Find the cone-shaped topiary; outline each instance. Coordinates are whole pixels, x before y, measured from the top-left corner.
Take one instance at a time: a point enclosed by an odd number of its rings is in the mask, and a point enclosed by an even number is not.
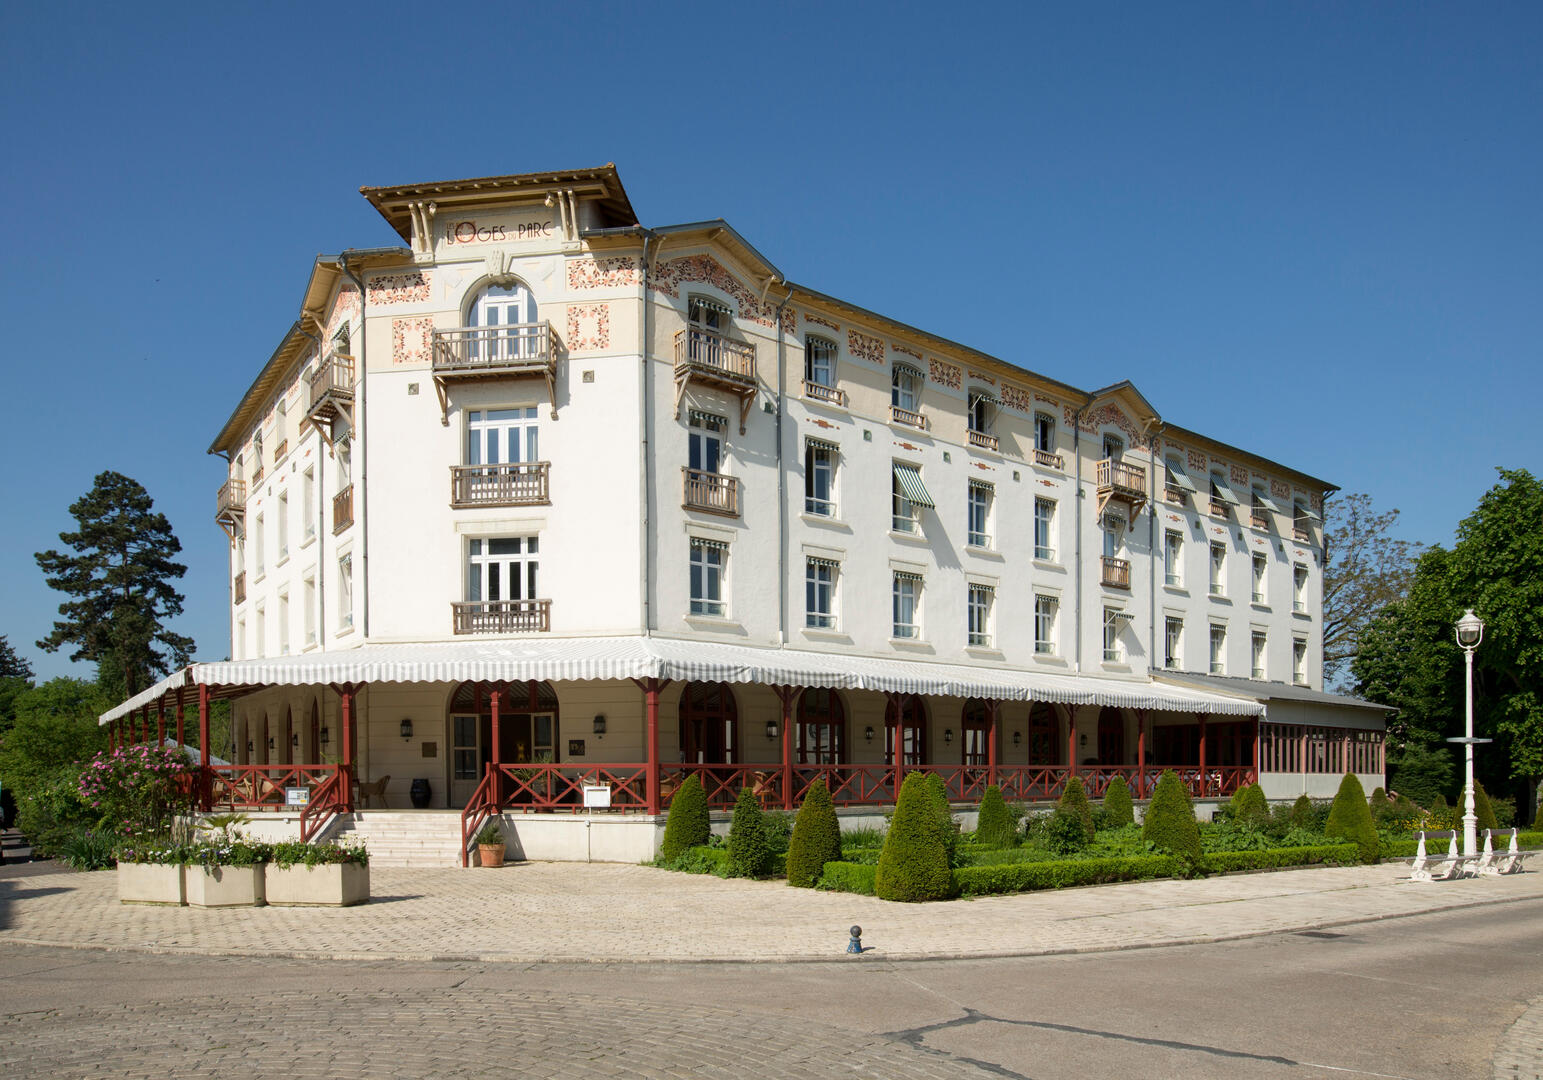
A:
[[[952,869],[958,865],[957,849],[959,836],[959,828],[953,818],[946,783],[941,775],[929,772],[926,776],[928,789],[931,794],[936,814],[936,825],[948,859],[948,864]]]
[[[1018,839],[1016,826],[1011,817],[997,785],[990,785],[984,793],[979,806],[976,834],[976,843],[991,848],[1011,848],[1016,846]]]
[[[1474,787],[1477,822],[1477,829],[1498,829],[1497,819],[1487,793],[1479,782],[1475,780]]]
[[[1313,818],[1313,804],[1309,797],[1303,792],[1293,804],[1291,815],[1291,825],[1296,828],[1310,828]]]
[[[764,818],[758,801],[749,788],[742,788],[734,808],[728,840],[727,868],[730,876],[754,878],[764,877],[768,873],[771,855]]]
[[[1148,807],[1143,826],[1143,838],[1152,843],[1154,847],[1197,862],[1201,854],[1199,830],[1188,791],[1173,771],[1169,770],[1162,774]]]
[[[1095,834],[1095,827],[1092,808],[1086,796],[1085,790],[1079,777],[1073,776],[1069,778],[1057,805],[1057,811],[1075,816],[1082,822],[1087,840],[1091,841]]]
[[[816,778],[808,789],[794,822],[787,855],[787,881],[791,886],[812,887],[819,878],[827,861],[840,861],[842,854],[839,823],[824,779]]]
[[[1261,828],[1268,822],[1270,813],[1268,803],[1260,786],[1256,782],[1240,788],[1233,796],[1230,805],[1232,820],[1238,824]]]
[[[934,792],[923,774],[911,773],[904,779],[890,827],[886,835],[875,877],[875,895],[884,899],[911,902],[944,899],[953,895],[953,879]]]
[[[1331,807],[1325,831],[1328,837],[1356,843],[1363,863],[1372,864],[1378,862],[1378,836],[1372,819],[1366,794],[1356,775],[1347,771]]]
[[[705,792],[695,774],[690,774],[681,784],[672,797],[659,856],[664,863],[672,862],[692,847],[708,844],[710,836],[710,820]]]
[[[1378,820],[1383,810],[1391,804],[1383,787],[1379,786],[1374,789],[1369,798],[1369,804],[1374,822]]]
[[[1134,808],[1129,789],[1123,777],[1115,776],[1106,789],[1103,801],[1104,817],[1110,827],[1117,828],[1134,823]]]

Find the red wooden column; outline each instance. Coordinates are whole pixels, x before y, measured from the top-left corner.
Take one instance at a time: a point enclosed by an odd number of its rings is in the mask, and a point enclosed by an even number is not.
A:
[[[888,710],[894,721],[894,732],[893,759],[895,771],[895,798],[898,803],[899,792],[904,778],[904,729],[900,693],[890,692],[888,696]]]
[[[1146,768],[1145,735],[1147,709],[1137,709],[1136,714],[1138,725],[1137,758],[1137,798],[1146,798]]]
[[[998,752],[998,725],[999,703],[993,699],[988,699],[985,704],[988,724],[987,729],[987,758],[988,786],[997,786]]]
[[[773,687],[781,703],[781,773],[782,805],[785,810],[793,810],[792,741],[792,702],[799,688],[786,685]]]
[[[1075,722],[1075,707],[1067,706],[1064,710],[1067,726],[1068,763],[1070,770],[1069,775],[1075,777],[1078,772],[1077,752]]]
[[[354,785],[356,770],[354,758],[356,721],[354,714],[357,693],[363,684],[353,683],[333,684],[333,688],[340,696],[341,751],[340,780],[342,786],[341,805],[343,812],[352,813],[354,809]]]
[[[157,701],[157,747],[164,746],[166,731],[166,704],[164,695]]]
[[[112,722],[107,725],[108,746],[107,747],[109,753],[115,752],[117,748],[116,741],[116,722]]]
[[[202,810],[207,813],[211,807],[210,746],[210,728],[209,717],[210,689],[208,684],[200,683],[198,689],[199,724],[200,738],[199,802]]]
[[[633,679],[634,683],[644,691],[646,723],[645,752],[645,784],[646,812],[652,815],[660,814],[661,808],[660,772],[658,726],[659,699],[661,690],[672,680],[649,677],[645,679]]]
[[[1254,772],[1252,782],[1256,783],[1260,782],[1262,772],[1260,756],[1261,752],[1261,724],[1257,715],[1254,720],[1253,733],[1253,750],[1251,756]]]
[[[184,701],[184,691],[182,687],[178,687],[175,692],[176,726],[176,739],[179,746],[185,746]]]
[[[143,743],[149,743],[149,707],[147,703],[139,709],[139,722],[136,734],[136,742]]]
[[[1196,712],[1199,732],[1198,737],[1198,762],[1200,778],[1200,795],[1204,795],[1206,791],[1207,780],[1206,731],[1206,717],[1204,713]]]
[[[501,774],[501,706],[507,691],[507,684],[500,682],[491,685],[489,691],[490,717],[490,738],[491,742],[489,768],[492,773],[498,774],[492,782],[492,800],[494,813],[502,813],[501,796],[502,781]]]

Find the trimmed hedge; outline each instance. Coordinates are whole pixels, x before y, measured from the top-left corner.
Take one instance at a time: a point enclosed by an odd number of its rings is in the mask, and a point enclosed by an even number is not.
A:
[[[927,775],[914,772],[907,775],[902,785],[894,814],[877,867],[874,894],[885,899],[912,902],[947,898],[953,894],[954,887],[950,871],[950,849],[944,832],[953,833],[951,817]]]
[[[870,896],[875,895],[875,885],[877,866],[836,861],[826,863],[815,887],[823,890],[844,892]]]
[[[1163,772],[1148,807],[1143,824],[1143,839],[1151,842],[1155,848],[1198,862],[1201,855],[1201,846],[1198,825],[1187,789],[1171,769]]]
[[[758,801],[749,788],[745,787],[740,792],[733,812],[727,846],[728,858],[728,872],[735,877],[760,878],[768,875],[771,863],[766,823]]]
[[[1012,848],[1017,846],[1018,838],[1017,828],[1010,815],[997,785],[989,785],[980,800],[975,838],[978,845],[991,848]]]
[[[1381,841],[1381,851],[1385,858],[1408,858],[1416,855],[1418,844],[1418,834],[1409,837]],[[1524,850],[1532,850],[1543,848],[1543,832],[1530,832],[1520,831],[1518,835],[1518,848]],[[1509,829],[1494,838],[1493,851],[1498,855],[1503,854],[1509,848]],[[1447,850],[1445,841],[1427,840],[1427,854],[1432,857],[1443,856]],[[1477,845],[1482,852],[1483,830],[1479,830]],[[1459,849],[1462,842],[1459,834]]]
[[[1477,828],[1481,830],[1497,828],[1496,817],[1489,798],[1481,783],[1475,778],[1474,785],[1475,811],[1477,822]]]
[[[1117,828],[1134,823],[1134,808],[1130,791],[1123,777],[1116,776],[1110,782],[1105,792],[1103,803],[1104,816],[1109,828]]]
[[[672,797],[660,852],[660,861],[665,864],[673,863],[690,848],[707,844],[710,836],[710,820],[705,792],[695,774],[689,774]]]
[[[827,787],[822,779],[816,778],[810,786],[795,820],[787,853],[787,882],[794,887],[814,887],[826,862],[839,861],[842,856],[840,827]]]
[[[729,852],[726,847],[703,844],[691,848],[663,868],[673,871],[696,874],[709,874],[725,878],[732,876],[729,871]],[[774,854],[769,857],[767,877],[780,877],[786,874],[786,855]]]
[[[1218,873],[1246,870],[1282,868],[1315,865],[1348,866],[1360,863],[1360,848],[1354,844],[1335,844],[1303,847],[1227,852],[1214,852],[1203,855],[1198,867],[1206,873]]]
[[[955,884],[962,894],[969,896],[1001,894],[1177,876],[1185,871],[1183,860],[1166,855],[1087,859],[960,868],[954,872]]]
[[[1379,840],[1364,789],[1354,773],[1346,772],[1332,806],[1324,832],[1328,837],[1341,839],[1358,844],[1363,864],[1375,864],[1379,857]]]

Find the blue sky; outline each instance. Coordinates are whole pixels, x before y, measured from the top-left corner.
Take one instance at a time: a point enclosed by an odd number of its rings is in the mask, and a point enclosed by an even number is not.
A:
[[[6,5],[0,9],[0,193],[7,211],[0,312],[9,334],[1,415],[0,629],[45,677],[72,670],[65,656],[36,650],[61,598],[45,587],[32,557],[73,525],[66,507],[109,467],[145,483],[185,546],[187,613],[177,623],[207,660],[227,655],[225,539],[211,518],[225,465],[204,450],[294,317],[315,254],[398,242],[356,191],[361,186],[616,163],[645,224],[725,217],[791,278],[1085,388],[1131,378],[1165,417],[1401,508],[1406,538],[1445,543],[1502,466],[1543,470],[1539,422],[1543,193],[1543,4],[779,5],[568,4],[517,6],[482,18],[416,5]]]

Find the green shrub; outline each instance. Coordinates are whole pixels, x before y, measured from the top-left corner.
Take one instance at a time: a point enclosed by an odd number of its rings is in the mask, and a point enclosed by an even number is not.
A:
[[[1118,828],[1134,823],[1134,808],[1129,788],[1122,777],[1117,776],[1110,781],[1105,793],[1102,807],[1105,819],[1105,827]]]
[[[1362,861],[1368,864],[1377,863],[1379,842],[1364,790],[1354,773],[1346,772],[1331,808],[1325,830],[1326,837],[1353,842],[1359,847]]]
[[[1482,830],[1499,828],[1495,812],[1490,800],[1481,783],[1475,778],[1474,785],[1475,811],[1477,819],[1477,829]]]
[[[875,886],[877,866],[836,861],[826,863],[820,877],[816,883],[816,888],[823,890],[851,893],[870,896],[875,895]]]
[[[689,774],[675,792],[670,804],[659,860],[663,864],[667,865],[675,861],[689,848],[707,844],[710,834],[710,822],[706,796],[696,774]]]
[[[1508,829],[1516,825],[1516,802],[1514,797],[1491,797],[1490,802],[1497,824],[1497,828]]]
[[[882,848],[885,837],[885,829],[873,826],[857,826],[841,829],[841,841],[843,849],[872,849],[876,851]]]
[[[1307,795],[1303,792],[1293,804],[1291,814],[1291,823],[1294,827],[1303,828],[1312,827],[1314,807],[1312,802]]]
[[[947,827],[939,817],[946,815],[946,809],[940,809],[937,791],[924,774],[911,772],[904,780],[875,874],[875,895],[885,899],[910,902],[943,899],[953,895],[954,885],[950,870],[950,850],[944,834],[953,831],[950,817]]]
[[[178,747],[136,744],[102,751],[82,769],[79,782],[82,799],[100,813],[100,825],[126,839],[169,835],[173,820],[191,809],[191,781],[197,769]]]
[[[726,847],[707,845],[698,845],[687,849],[670,862],[661,864],[666,868],[673,871],[691,874],[711,874],[721,877],[729,877],[727,868],[728,852]]]
[[[1391,804],[1383,787],[1379,786],[1374,789],[1369,798],[1369,804],[1374,822],[1378,820],[1383,810]]]
[[[1085,835],[1085,842],[1091,842],[1096,832],[1092,808],[1087,798],[1084,787],[1079,777],[1072,776],[1068,780],[1057,805],[1057,811],[1071,814],[1077,817],[1082,823]]]
[[[1251,783],[1240,788],[1231,799],[1229,808],[1231,819],[1234,823],[1254,828],[1263,828],[1270,818],[1270,808],[1259,783]]]
[[[824,863],[842,859],[842,838],[837,817],[824,779],[816,778],[810,786],[795,820],[787,852],[787,882],[795,887],[812,887],[820,877]]]
[[[1316,845],[1255,850],[1207,852],[1201,859],[1199,866],[1205,873],[1220,873],[1246,870],[1269,869],[1314,865],[1343,866],[1356,865],[1360,860],[1360,850],[1355,844],[1321,844]]]
[[[298,865],[310,867],[343,864],[368,865],[368,852],[363,844],[330,842],[320,843],[308,843],[296,840],[276,842],[272,846],[271,861],[277,868],[284,869]],[[502,833],[498,833],[497,843],[503,843]]]
[[[950,868],[957,866],[960,825],[953,819],[946,783],[941,775],[929,772],[926,776],[927,790],[930,792],[935,813],[935,826],[946,853]]]
[[[768,848],[773,855],[785,855],[788,851],[795,818],[794,813],[778,810],[765,810],[762,816]]]
[[[727,848],[728,856],[727,867],[730,877],[763,878],[769,872],[771,852],[766,835],[766,827],[758,800],[748,787],[742,789],[736,801],[732,817]]]
[[[110,832],[87,829],[78,829],[61,843],[58,854],[61,860],[74,869],[80,871],[92,871],[108,869],[115,865],[114,853],[115,838]]]
[[[980,803],[975,835],[977,844],[985,847],[1000,848],[1012,848],[1017,846],[1018,840],[1017,828],[1001,796],[1000,789],[997,785],[991,785],[985,791]]]
[[[1202,853],[1262,850],[1272,846],[1266,834],[1247,819],[1241,821],[1226,818],[1199,826]]]
[[[81,766],[65,764],[29,777],[26,786],[17,790],[16,826],[28,839],[36,856],[60,855],[65,847],[80,831],[97,828],[101,811],[90,806],[80,793],[79,782]]]
[[[1144,856],[1024,863],[960,868],[953,873],[958,891],[967,897],[1100,884],[1121,881],[1140,880],[1181,875],[1187,871],[1184,860],[1167,855]]]
[[[1199,829],[1188,792],[1175,773],[1169,770],[1163,773],[1154,792],[1144,819],[1143,837],[1156,848],[1195,862],[1199,860],[1201,853]]]
[[[1379,827],[1405,831],[1417,828],[1422,816],[1420,809],[1406,797],[1401,795],[1384,810],[1382,815],[1377,823]]]
[[[1059,855],[1073,854],[1084,850],[1089,844],[1089,833],[1085,823],[1074,810],[1058,807],[1052,814],[1044,831],[1044,841],[1049,850]]]

